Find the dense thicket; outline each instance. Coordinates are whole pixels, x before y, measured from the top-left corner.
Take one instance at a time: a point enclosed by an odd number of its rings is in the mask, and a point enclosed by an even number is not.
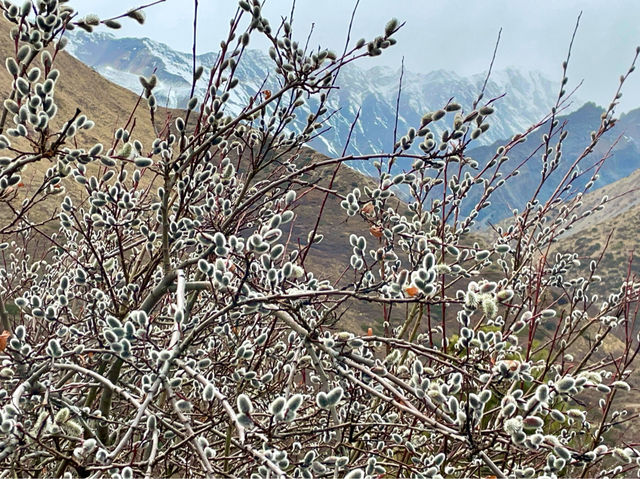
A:
[[[95,126],[90,111],[60,118],[55,89],[66,77],[54,67],[69,28],[118,27],[120,19],[78,18],[65,1],[40,0],[19,6],[3,0],[0,8],[13,27],[14,54],[5,61],[12,80],[0,123],[0,201],[0,315],[4,332],[0,338],[0,461],[4,476],[343,477],[484,477],[627,476],[637,470],[640,452],[620,434],[638,423],[623,407],[638,346],[636,318],[640,285],[621,268],[619,292],[603,298],[596,295],[598,261],[591,261],[588,276],[578,276],[578,255],[553,251],[554,240],[592,210],[582,208],[580,191],[570,188],[575,178],[598,174],[580,166],[604,133],[613,127],[618,92],[581,156],[562,159],[565,127],[555,119],[566,98],[566,62],[557,103],[546,119],[502,145],[487,164],[478,164],[464,152],[487,129],[496,105],[481,94],[468,112],[451,100],[398,138],[394,149],[359,158],[304,156],[304,144],[323,131],[327,100],[344,65],[392,46],[399,22],[389,21],[379,38],[349,42],[341,55],[295,40],[287,18],[273,26],[262,15],[259,1],[240,2],[214,69],[206,72],[194,65],[194,78],[208,81],[208,95],[190,100],[188,110],[165,122],[154,99],[155,77],[141,79],[141,103],[111,136],[94,145],[84,134]],[[509,150],[537,127],[547,131],[534,158],[542,167],[532,182],[542,185],[562,161],[571,165],[547,202],[537,201],[535,191],[526,207],[496,228],[492,237],[473,234],[474,219],[519,167],[508,162]],[[253,35],[268,39],[278,91],[256,91],[239,115],[228,115],[226,105],[234,100],[235,72]],[[323,264],[309,260],[323,239],[322,218],[328,214],[360,219],[368,226],[334,247],[349,251],[350,259],[333,278]],[[346,161],[375,161],[379,177],[345,192],[334,187]],[[375,305],[367,334],[340,331],[339,313]],[[290,129],[293,115],[312,96],[319,104],[302,131]],[[133,125],[144,114],[156,125],[155,138],[139,138]],[[309,231],[297,234],[311,190],[316,196]],[[400,172],[393,164],[400,158],[410,158],[412,169]],[[122,15],[142,22],[141,9]],[[326,210],[337,197],[343,210]],[[407,152],[419,142],[422,155]]]

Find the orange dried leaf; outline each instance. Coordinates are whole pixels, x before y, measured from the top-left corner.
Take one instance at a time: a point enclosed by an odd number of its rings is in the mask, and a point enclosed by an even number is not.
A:
[[[0,352],[4,351],[6,348],[8,340],[11,336],[10,332],[6,330],[4,330],[0,335]]]
[[[408,296],[413,297],[417,295],[419,291],[417,287],[414,285],[408,286],[410,287],[405,288],[405,291]]]
[[[377,238],[381,238],[383,235],[383,230],[381,227],[374,225],[370,227],[369,230],[371,234],[372,235]]]
[[[272,95],[272,91],[267,89],[262,92],[265,100],[269,100]]]
[[[375,210],[375,209],[372,203],[370,202],[369,202],[362,207],[362,213],[367,216],[371,216],[374,214]]]

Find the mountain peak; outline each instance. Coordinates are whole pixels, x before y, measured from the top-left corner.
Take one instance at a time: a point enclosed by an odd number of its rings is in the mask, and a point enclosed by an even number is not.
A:
[[[587,101],[583,105],[576,109],[576,113],[587,114],[596,114],[600,115],[605,111],[604,108],[598,105],[592,101]]]

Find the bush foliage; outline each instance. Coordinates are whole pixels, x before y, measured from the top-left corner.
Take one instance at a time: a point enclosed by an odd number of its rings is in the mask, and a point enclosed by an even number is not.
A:
[[[399,24],[393,19],[375,39],[350,42],[341,55],[296,41],[287,18],[273,26],[263,17],[259,0],[241,1],[215,66],[208,72],[194,66],[194,80],[209,81],[207,96],[190,100],[188,110],[166,122],[154,99],[155,77],[141,79],[141,104],[104,145],[87,142],[85,132],[95,126],[88,111],[64,119],[57,115],[56,85],[66,78],[55,67],[66,29],[118,28],[122,19],[145,20],[140,8],[111,19],[78,18],[64,0],[39,0],[19,6],[3,0],[0,7],[10,23],[15,48],[5,65],[12,78],[1,119],[0,198],[0,314],[4,331],[0,337],[0,461],[4,476],[155,477],[494,477],[627,476],[637,470],[640,453],[621,433],[638,422],[623,408],[638,347],[636,320],[640,287],[622,266],[618,293],[598,296],[598,260],[580,277],[578,255],[554,250],[554,241],[586,214],[580,200],[599,170],[581,167],[604,133],[614,126],[618,92],[581,156],[561,158],[567,128],[555,118],[566,102],[566,62],[557,104],[540,123],[503,144],[488,164],[479,164],[464,153],[488,128],[497,103],[480,95],[468,112],[451,100],[398,138],[393,150],[362,157],[321,158],[302,154],[306,142],[322,133],[327,100],[344,65],[392,47]],[[507,161],[510,149],[538,127],[548,130],[532,161],[540,161],[540,185],[561,167],[567,169],[550,199],[540,202],[535,191],[523,211],[516,211],[489,236],[473,233],[474,219],[518,168]],[[238,115],[227,113],[238,80],[234,73],[254,35],[267,40],[280,90],[256,92]],[[343,162],[374,160],[379,173],[374,184],[340,192],[331,185],[320,188],[324,201],[315,205],[310,230],[295,238],[296,211],[311,188],[310,173],[339,178]],[[321,218],[328,214],[361,218],[369,227],[336,247],[351,251],[340,277],[331,277],[309,259],[322,239]],[[376,305],[367,335],[341,331],[334,326],[341,312]],[[318,106],[301,132],[289,128],[298,108],[312,97]],[[149,115],[156,128],[156,139],[137,138],[134,116]],[[571,188],[573,180],[587,176],[592,180],[580,191]],[[337,197],[343,210],[328,212],[327,201]],[[40,175],[24,188],[23,175]]]

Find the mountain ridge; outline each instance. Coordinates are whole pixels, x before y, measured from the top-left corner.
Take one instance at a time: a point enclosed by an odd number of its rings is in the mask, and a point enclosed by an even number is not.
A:
[[[340,72],[338,90],[329,101],[329,107],[339,112],[328,121],[331,130],[310,143],[311,147],[329,156],[341,155],[353,121],[359,116],[346,152],[355,155],[389,150],[393,146],[400,70],[384,66],[375,66],[365,69],[348,64]],[[141,89],[138,80],[139,75],[148,76],[155,72],[160,82],[154,91],[160,104],[169,107],[186,105],[191,89],[192,67],[192,54],[174,50],[165,44],[151,39],[129,37],[119,38],[110,33],[69,32],[68,52],[117,84],[139,93]],[[495,103],[499,112],[489,130],[479,139],[479,143],[488,144],[520,132],[544,117],[556,100],[559,86],[538,72],[522,72],[512,67],[492,73],[483,98],[503,97]],[[440,109],[452,98],[469,110],[484,83],[485,75],[481,73],[465,77],[451,71],[437,70],[424,74],[404,70],[397,130],[401,136],[411,127],[419,127],[420,119],[425,112]],[[276,89],[275,80],[266,75],[274,68],[271,59],[264,52],[248,49],[244,54],[248,56],[238,67],[238,76],[241,82],[230,98],[232,108],[241,109],[259,89]],[[208,69],[217,57],[216,53],[210,52],[197,55],[197,63]],[[369,175],[375,172],[371,165],[357,164],[352,166]],[[195,89],[200,96],[207,84],[202,78]],[[294,122],[304,123],[304,114],[300,116]],[[314,103],[311,97],[308,108],[313,108]]]
[[[593,192],[625,178],[640,168],[640,112],[640,108],[621,116],[616,125],[611,131],[607,132],[591,153],[581,163],[582,176],[574,180],[574,186],[566,195],[574,195],[589,182],[592,174],[589,169],[594,167],[603,157],[607,157],[602,168],[598,171],[598,177],[589,191]],[[533,193],[532,182],[536,184],[540,180],[541,152],[535,153],[542,143],[543,136],[548,130],[548,122],[530,134],[526,142],[517,145],[508,152],[509,160],[501,171],[506,175],[524,162],[517,170],[521,173],[507,182],[491,197],[492,205],[480,213],[476,227],[483,228],[498,222],[510,215],[514,208],[519,210],[531,199],[528,195]],[[598,129],[604,109],[591,102],[587,102],[574,112],[556,117],[568,134],[563,143],[561,160],[556,171],[552,173],[549,180],[542,186],[538,197],[539,201],[546,201],[557,183],[567,171],[572,161],[580,155],[589,144],[591,132]],[[468,154],[482,165],[491,160],[498,149],[507,142],[499,141],[490,145],[480,146],[469,150]],[[552,138],[551,146],[555,146],[556,139]]]

